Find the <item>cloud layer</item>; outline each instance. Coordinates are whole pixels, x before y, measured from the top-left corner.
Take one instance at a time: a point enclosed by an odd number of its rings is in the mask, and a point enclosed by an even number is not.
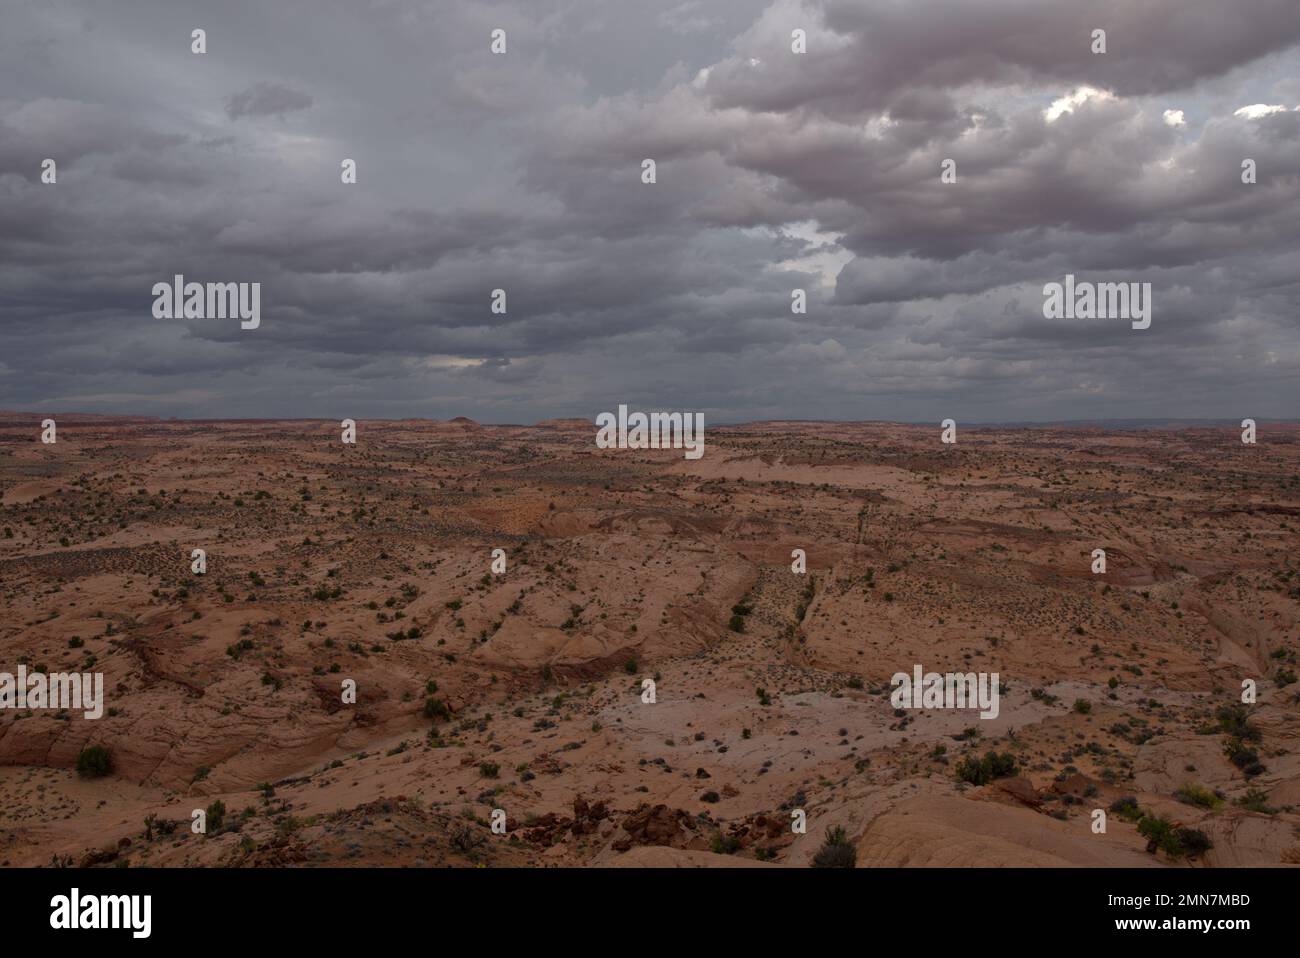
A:
[[[522,422],[630,406],[701,410],[709,421],[777,418],[1018,420],[1114,417],[1295,417],[1300,389],[1300,25],[1292,0],[988,1],[713,0],[663,5],[617,0],[484,4],[473,0],[192,4],[158,1],[118,9],[88,2],[5,7],[0,63],[0,407],[201,416],[427,416]],[[1155,306],[1151,329],[1134,332],[1124,320],[1044,320],[1042,286],[1069,273],[1098,282],[1151,282]],[[189,280],[262,283],[262,326],[250,332],[229,321],[153,319],[151,287],[179,272]],[[791,289],[807,289],[807,314],[791,313]],[[194,28],[207,30],[207,54],[189,52]],[[44,158],[57,160],[57,184],[40,182]],[[657,161],[657,183],[641,183],[642,159]],[[356,160],[357,184],[340,182],[342,160]],[[506,31],[506,54],[489,51],[492,30]],[[806,31],[807,53],[791,52],[792,30]],[[496,288],[508,293],[504,316],[489,309]],[[1254,160],[1257,183],[1242,183],[1243,160]],[[1106,30],[1106,53],[1091,52],[1096,28]],[[956,182],[941,182],[944,160],[955,163]]]

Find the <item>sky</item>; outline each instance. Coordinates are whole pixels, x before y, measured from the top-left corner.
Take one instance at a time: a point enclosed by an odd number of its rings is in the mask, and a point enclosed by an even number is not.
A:
[[[198,418],[454,418],[519,423],[629,408],[702,412],[706,423],[791,419],[991,422],[1155,418],[1297,418],[1300,396],[1300,19],[1295,0],[566,0],[434,0],[134,0],[128,3],[0,0],[0,408]],[[1043,286],[1070,275],[1087,282],[1151,283],[1151,327],[1137,331],[1126,318],[1045,318]],[[189,282],[260,283],[261,325],[251,330],[228,318],[155,318],[153,286],[179,274]],[[806,313],[792,312],[793,289],[806,290]],[[342,183],[343,160],[356,161],[356,183]],[[56,160],[56,182],[42,182],[44,159]],[[205,30],[206,53],[192,52],[193,30]],[[494,289],[505,290],[505,313],[491,310]],[[793,30],[804,30],[807,52],[793,52]],[[1255,183],[1241,182],[1245,159],[1255,161]],[[504,30],[505,53],[491,50],[493,30]],[[1094,52],[1093,30],[1105,29],[1105,53]],[[655,160],[655,182],[643,182],[643,160]]]

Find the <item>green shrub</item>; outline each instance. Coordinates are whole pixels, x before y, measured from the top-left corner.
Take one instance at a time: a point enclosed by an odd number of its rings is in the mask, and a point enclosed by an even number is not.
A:
[[[1274,815],[1278,813],[1278,809],[1267,805],[1267,794],[1261,789],[1253,787],[1234,803],[1251,811]]]
[[[1232,738],[1225,744],[1225,753],[1231,762],[1249,778],[1263,773],[1266,769],[1259,760],[1258,753],[1244,744],[1243,740],[1236,738]]]
[[[113,764],[110,752],[104,746],[94,745],[81,750],[77,758],[76,769],[79,775],[88,778],[97,778],[106,776],[113,771]]]
[[[1154,854],[1159,850],[1165,851],[1170,857],[1182,857],[1184,849],[1173,826],[1165,817],[1143,816],[1138,825],[1138,833],[1148,840],[1147,849],[1148,853]]]
[[[853,868],[856,863],[856,849],[841,826],[833,826],[827,831],[823,844],[814,857],[812,867],[826,867]]]
[[[725,836],[720,832],[713,836],[711,843],[711,851],[717,854],[724,854],[728,855],[733,854],[742,847],[742,843],[739,838],[732,836]]]
[[[1142,816],[1137,800],[1134,796],[1124,796],[1111,803],[1109,810],[1126,821],[1131,822],[1138,821]]]
[[[206,818],[206,828],[208,834],[213,833],[221,829],[224,823],[224,819],[226,811],[226,807],[222,801],[218,799],[211,803],[205,810]]]
[[[1195,858],[1214,847],[1211,839],[1201,830],[1188,827],[1176,827],[1163,817],[1145,816],[1138,823],[1138,833],[1148,839],[1147,852],[1154,854],[1157,850],[1164,851],[1170,858]]]
[[[998,778],[1013,776],[1018,770],[1015,757],[1009,753],[997,753],[990,751],[978,759],[972,756],[962,760],[958,765],[956,771],[959,779],[978,786],[986,785]]]
[[[1183,849],[1184,855],[1189,858],[1195,858],[1214,847],[1211,839],[1202,830],[1186,827],[1177,828],[1176,836]]]
[[[1175,792],[1175,797],[1183,803],[1209,809],[1215,809],[1223,804],[1223,800],[1213,791],[1201,785],[1193,783],[1186,783]]]
[[[1232,737],[1250,742],[1259,742],[1262,736],[1260,730],[1248,721],[1249,710],[1242,704],[1220,707],[1216,713],[1216,718],[1219,722],[1220,730]]]

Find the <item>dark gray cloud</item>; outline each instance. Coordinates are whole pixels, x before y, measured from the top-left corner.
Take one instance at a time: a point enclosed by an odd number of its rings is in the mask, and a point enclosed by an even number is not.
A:
[[[1300,25],[1291,2],[993,0],[638,2],[627,0],[253,3],[0,3],[0,408],[138,412],[188,416],[468,416],[515,422],[632,406],[701,410],[712,421],[767,417],[1016,419],[1133,416],[1294,417],[1300,395]],[[1125,320],[1044,320],[1042,286],[1069,273],[1098,282],[1151,282],[1156,304],[1151,329],[1133,332]],[[153,319],[151,287],[179,272],[192,280],[262,283],[262,323]],[[808,314],[790,313],[792,288],[808,290]],[[1091,30],[1107,30],[1107,54],[1091,53]],[[202,27],[209,52],[190,53],[190,31]],[[807,31],[808,53],[791,53],[791,30]],[[507,54],[489,52],[494,28],[507,31]],[[44,158],[58,161],[57,184],[40,182]],[[642,159],[657,160],[657,183],[641,183]],[[340,182],[343,160],[356,161],[357,184]],[[507,290],[507,313],[490,311],[495,288]],[[1258,183],[1241,183],[1243,159],[1256,162]],[[944,160],[956,162],[957,182],[939,181]]]
[[[285,114],[309,108],[314,103],[311,96],[278,83],[258,82],[247,89],[226,99],[225,108],[227,116],[232,119],[244,116],[281,116]]]
[[[1088,84],[1128,96],[1145,96],[1183,91],[1271,54],[1291,49],[1300,39],[1300,23],[1292,0],[1238,0],[1230,9],[1202,0],[1091,0],[1071,3],[1055,0],[918,0],[906,3],[831,0],[803,5],[779,0],[736,42],[737,51],[709,72],[708,89],[720,104],[783,112],[814,108],[838,114],[859,114],[896,107],[936,109],[944,103],[937,91],[967,91],[976,86],[1016,84],[1031,87],[1047,83]],[[797,60],[788,56],[792,28],[807,30],[811,56]],[[1094,54],[1091,41],[1094,29],[1106,31],[1106,54]]]

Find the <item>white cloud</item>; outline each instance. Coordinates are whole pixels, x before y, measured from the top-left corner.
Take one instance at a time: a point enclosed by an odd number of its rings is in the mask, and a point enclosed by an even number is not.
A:
[[[1082,86],[1077,88],[1071,93],[1054,101],[1048,109],[1044,111],[1047,122],[1052,123],[1065,113],[1072,113],[1075,109],[1091,99],[1104,101],[1117,99],[1112,93],[1088,86]]]
[[[1252,104],[1238,109],[1234,112],[1234,116],[1250,119],[1257,119],[1274,113],[1285,112],[1286,108],[1280,105]]]

